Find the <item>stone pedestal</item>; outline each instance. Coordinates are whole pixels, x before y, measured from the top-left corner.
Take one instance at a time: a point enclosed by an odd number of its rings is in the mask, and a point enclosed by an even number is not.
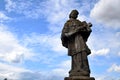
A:
[[[63,80],[95,80],[95,78],[93,77],[65,77],[65,79]]]

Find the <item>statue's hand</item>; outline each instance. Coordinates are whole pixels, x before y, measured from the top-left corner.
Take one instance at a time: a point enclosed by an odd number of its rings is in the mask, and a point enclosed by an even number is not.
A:
[[[84,26],[79,26],[79,29],[78,27],[77,32],[81,31],[85,31],[86,29],[86,25],[82,25]]]
[[[69,38],[69,37],[75,33],[76,32],[68,32],[70,33],[65,33],[65,36]]]
[[[89,25],[87,26],[92,27],[92,24],[90,23],[87,24]]]

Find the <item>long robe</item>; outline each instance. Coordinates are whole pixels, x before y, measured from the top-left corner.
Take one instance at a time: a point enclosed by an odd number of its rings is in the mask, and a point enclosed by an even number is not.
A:
[[[87,38],[89,37],[90,33],[90,31],[85,30],[83,26],[84,26],[85,23],[80,22],[82,21],[76,20],[68,20],[65,24],[63,28],[61,37],[63,46],[67,48],[68,48],[68,55],[72,56],[73,55],[77,53],[79,53],[83,51],[87,51],[88,54],[90,54],[90,51],[87,45],[86,44]],[[87,28],[87,24],[86,22],[86,26]]]
[[[82,22],[78,20],[74,19],[75,20],[68,20],[65,24],[63,28],[61,37],[62,43],[64,47],[68,48],[68,55],[72,57],[72,67],[70,71],[70,74],[68,75],[73,76],[89,76],[90,72],[88,61],[87,56],[88,55],[91,53],[90,50],[87,45],[86,42],[89,36],[91,31],[89,27],[86,22]]]

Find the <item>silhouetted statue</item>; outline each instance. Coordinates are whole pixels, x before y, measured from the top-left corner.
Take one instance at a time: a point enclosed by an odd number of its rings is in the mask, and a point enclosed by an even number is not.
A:
[[[7,80],[7,78],[3,79],[6,80]]]
[[[85,21],[81,22],[82,21],[78,20],[77,19],[79,12],[76,10],[72,10],[72,11],[69,16],[70,19],[65,23],[63,28],[61,36],[62,44],[64,47],[68,48],[68,55],[72,57],[72,63],[71,70],[69,72],[69,77],[77,77],[75,76],[79,77],[81,76],[86,77],[90,77],[90,72],[88,60],[87,56],[91,53],[91,52],[86,43],[90,34],[92,30],[91,29],[92,24],[90,23],[86,23]],[[92,80],[94,80],[93,78]]]

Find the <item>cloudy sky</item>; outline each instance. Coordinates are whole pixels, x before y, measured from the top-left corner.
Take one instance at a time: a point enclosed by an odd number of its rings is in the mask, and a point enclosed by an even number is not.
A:
[[[79,15],[78,19],[82,21],[86,20],[87,22],[91,22],[93,25],[92,30],[93,30],[91,34],[87,43],[90,48],[92,52],[92,54],[88,57],[91,70],[91,76],[95,77],[96,79],[97,80],[119,80],[120,78],[120,60],[119,62],[120,56],[120,10],[119,6],[120,4],[120,0],[0,0],[0,80],[3,80],[4,78],[8,78],[8,80],[64,80],[64,77],[68,76],[68,72],[70,69],[71,61],[70,63],[71,59],[67,54],[67,49],[63,47],[62,48],[60,37],[61,31],[65,22],[68,20],[68,16],[71,11],[71,10],[76,9],[79,11]]]

